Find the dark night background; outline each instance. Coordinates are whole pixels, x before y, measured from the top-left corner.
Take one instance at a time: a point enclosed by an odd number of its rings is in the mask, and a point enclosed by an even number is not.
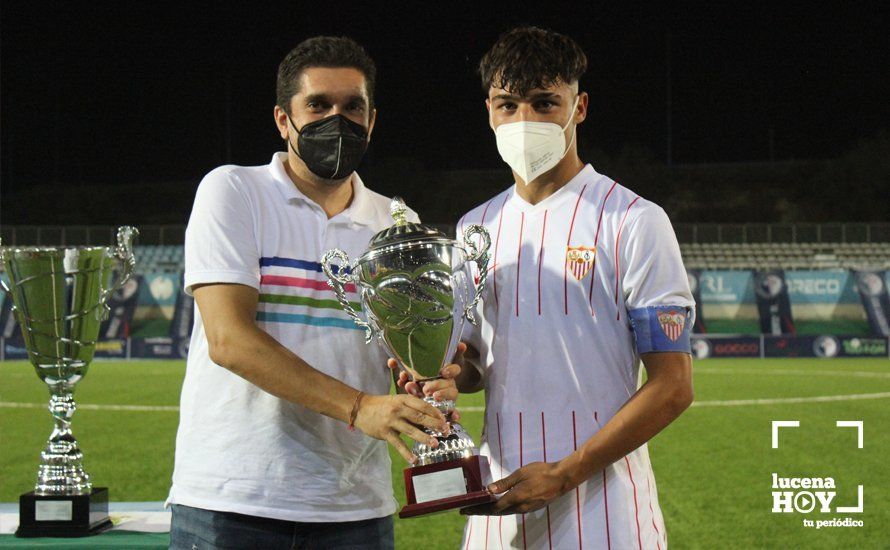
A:
[[[401,193],[430,221],[448,221],[510,183],[488,125],[475,65],[501,32],[519,24],[536,24],[573,36],[589,55],[589,70],[581,85],[591,96],[591,112],[578,137],[583,158],[629,187],[663,204],[678,221],[885,221],[890,176],[888,20],[880,3],[737,5],[719,2],[660,7],[613,3],[373,3],[373,7],[343,2],[216,3],[94,2],[3,2],[0,78],[2,89],[0,180],[2,224],[185,223],[195,188],[202,175],[220,164],[264,164],[283,146],[272,120],[277,63],[300,40],[316,34],[347,34],[363,44],[378,64],[378,119],[371,150],[361,171],[368,186],[387,194]]]

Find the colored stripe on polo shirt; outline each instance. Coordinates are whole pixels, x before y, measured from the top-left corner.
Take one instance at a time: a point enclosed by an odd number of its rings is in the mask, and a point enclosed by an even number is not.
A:
[[[301,296],[274,294],[264,294],[259,295],[259,301],[262,303],[268,303],[294,305],[301,305],[313,308],[326,309],[335,309],[340,310],[342,309],[338,301],[334,299],[317,299]],[[361,304],[357,302],[350,302],[350,305],[357,310],[361,308]]]
[[[356,330],[365,330],[356,325],[351,319],[346,319],[327,317],[320,317],[301,314],[293,314],[261,311],[257,313],[257,320],[263,322],[275,322],[284,323],[303,324],[315,326],[340,328]]]
[[[270,267],[274,266],[300,269],[322,273],[323,271],[321,263],[312,261],[279,257],[262,257],[260,260],[260,267]],[[335,274],[339,273],[340,267],[332,264],[332,270]],[[345,272],[349,273],[351,271],[348,267]]]
[[[327,282],[313,279],[275,275],[261,275],[261,285],[274,286],[279,286],[305,288],[313,290],[319,290],[323,291],[332,289]],[[349,283],[345,285],[346,292],[356,293],[355,284]]]
[[[323,311],[288,311],[288,306],[304,307],[313,310],[336,310],[342,313],[342,307],[336,298],[316,298],[318,291],[334,293],[325,278],[317,280],[317,273],[322,273],[322,268],[319,262],[280,257],[264,257],[260,259],[260,268],[283,268],[303,271],[308,277],[302,277],[278,273],[261,275],[261,292],[259,298],[260,304],[272,304],[285,307],[283,311],[257,311],[256,321],[265,322],[302,324],[314,326],[362,330],[349,318],[325,316]],[[355,284],[350,283],[344,286],[347,293],[356,293]],[[350,306],[358,312],[361,308],[359,302],[349,302]],[[333,266],[335,274],[339,267]]]

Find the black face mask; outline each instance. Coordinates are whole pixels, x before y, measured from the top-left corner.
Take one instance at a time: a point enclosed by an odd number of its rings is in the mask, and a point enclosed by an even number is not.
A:
[[[310,171],[321,178],[333,180],[341,180],[353,173],[362,160],[368,144],[368,133],[364,127],[340,114],[336,114],[304,125],[302,130],[298,130],[288,115],[289,121],[299,135],[296,149],[288,138],[289,145],[304,162]]]

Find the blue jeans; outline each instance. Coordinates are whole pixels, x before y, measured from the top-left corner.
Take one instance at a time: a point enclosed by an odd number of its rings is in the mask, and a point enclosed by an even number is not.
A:
[[[213,511],[173,504],[172,509],[172,519],[170,537],[170,550],[236,549],[297,549],[394,550],[393,520],[391,516],[361,521],[330,523],[309,523],[285,521],[226,512]]]

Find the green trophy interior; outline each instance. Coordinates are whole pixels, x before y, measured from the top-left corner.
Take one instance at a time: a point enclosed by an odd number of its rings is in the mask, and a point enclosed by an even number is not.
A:
[[[392,269],[378,275],[373,281],[374,296],[367,301],[367,305],[375,316],[382,331],[384,339],[403,367],[416,381],[437,377],[446,359],[454,325],[453,311],[454,299],[452,289],[451,266],[440,262],[425,265],[413,271]]]
[[[40,377],[49,383],[53,381],[75,383],[71,376],[78,378],[84,375],[93,356],[104,309],[100,302],[102,290],[109,288],[115,261],[104,247],[67,248],[68,258],[64,256],[66,249],[30,249],[12,250],[4,254],[4,266],[10,281],[11,294],[30,359]]]

